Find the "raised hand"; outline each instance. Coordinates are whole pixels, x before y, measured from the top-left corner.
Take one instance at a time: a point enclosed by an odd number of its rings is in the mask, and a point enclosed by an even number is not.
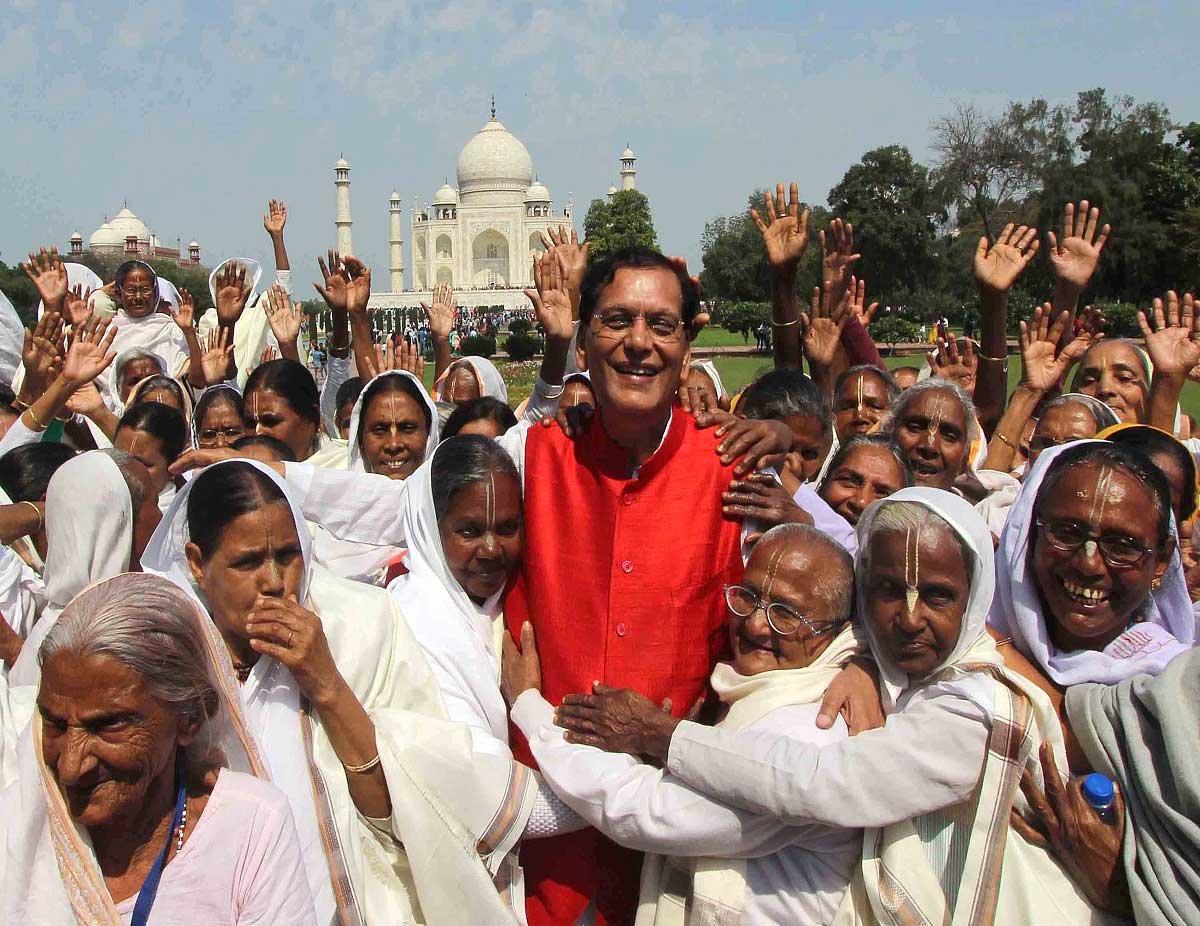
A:
[[[807,249],[809,237],[808,228],[809,211],[807,207],[801,214],[799,207],[798,185],[794,182],[789,187],[788,198],[785,203],[783,183],[777,184],[774,196],[769,189],[765,193],[765,208],[768,222],[764,222],[757,210],[752,207],[748,212],[762,234],[767,253],[768,262],[774,269],[789,269],[797,266]]]
[[[89,418],[98,412],[105,408],[103,398],[93,380],[78,387],[65,402],[64,407],[67,412],[73,415],[78,414]]]
[[[328,263],[318,255],[317,261],[325,285],[314,283],[314,287],[324,300],[331,310],[347,311],[348,293],[347,288],[348,278],[342,273],[342,262],[337,250],[328,250]]]
[[[410,343],[403,337],[394,348],[390,337],[382,344],[375,344],[373,349],[372,370],[368,371],[371,377],[390,371],[401,371],[411,373],[419,379],[423,379],[425,362],[418,345]]]
[[[117,333],[117,327],[110,324],[111,319],[95,317],[75,333],[62,366],[60,377],[74,390],[95,379],[115,361],[116,353],[111,347]]]
[[[342,273],[346,280],[346,310],[352,314],[366,315],[371,289],[371,269],[356,257],[348,256],[342,259]]]
[[[263,220],[265,230],[273,237],[282,236],[287,217],[287,207],[283,201],[272,199],[269,203],[267,212]]]
[[[247,273],[246,267],[236,262],[230,262],[220,269],[215,280],[216,296],[216,310],[219,323],[223,326],[233,326],[241,317],[251,293],[251,288],[246,279]]]
[[[1012,223],[1008,223],[992,245],[985,236],[981,237],[974,256],[973,269],[976,282],[979,287],[998,293],[1007,293],[1038,251],[1040,242],[1037,237],[1037,229],[1024,225],[1017,227]]]
[[[545,328],[548,339],[569,341],[573,332],[573,315],[571,298],[564,281],[560,264],[548,251],[544,256],[534,258],[533,271],[536,289],[526,289],[525,294],[532,302],[537,319]]]
[[[838,218],[830,220],[827,237],[825,230],[820,232],[819,237],[822,249],[822,285],[826,293],[827,307],[840,301],[849,267],[861,258],[861,254],[854,252],[853,225]]]
[[[194,329],[195,311],[195,303],[189,291],[181,288],[179,292],[180,301],[178,307],[172,315],[173,322],[186,334]]]
[[[858,319],[864,329],[868,328],[879,305],[877,301],[866,306],[866,284],[864,279],[857,279],[855,288],[847,290],[850,297],[850,314]]]
[[[1052,231],[1048,232],[1050,263],[1056,280],[1080,291],[1084,288],[1096,270],[1100,256],[1111,230],[1108,224],[1099,227],[1100,210],[1084,200],[1077,206],[1069,202],[1064,206],[1061,242]]]
[[[938,329],[938,342],[935,350],[927,352],[927,358],[934,376],[955,382],[963,388],[969,396],[973,396],[976,383],[978,367],[978,357],[973,340],[965,339],[964,347],[960,350],[957,339],[949,335],[944,327],[939,322]]]
[[[259,360],[259,365],[271,362],[279,358],[279,352],[274,348],[268,345],[263,348]]]
[[[92,293],[91,289],[82,284],[75,287],[68,289],[63,304],[63,315],[69,325],[75,330],[81,327],[91,318],[92,310],[89,303]]]
[[[456,312],[454,304],[453,288],[447,283],[437,283],[432,292],[432,304],[421,303],[422,308],[425,312],[428,319],[431,333],[436,338],[448,338],[454,326]]]
[[[62,318],[56,313],[47,311],[37,323],[33,331],[25,330],[22,351],[22,361],[25,371],[25,385],[21,391],[40,395],[59,369],[63,358],[63,331]]]
[[[1071,366],[1086,350],[1087,343],[1079,338],[1071,341],[1069,347],[1060,351],[1059,346],[1066,325],[1070,323],[1070,313],[1064,310],[1054,319],[1051,304],[1047,302],[1035,309],[1029,321],[1021,320],[1019,341],[1022,358],[1022,384],[1032,391],[1044,393],[1055,387],[1066,375]]]
[[[583,277],[586,271],[590,242],[579,243],[577,232],[572,228],[568,234],[566,228],[560,225],[557,230],[551,228],[541,234],[542,241],[548,252],[553,252],[563,275],[563,283],[568,291],[577,295],[579,293]]]
[[[281,286],[275,285],[268,290],[264,307],[268,322],[272,331],[280,345],[288,344],[295,345],[300,335],[303,314],[299,304],[292,304],[286,292]]]
[[[231,378],[231,365],[233,361],[234,349],[228,328],[219,328],[208,335],[207,343],[201,357],[201,364],[206,382],[211,385],[219,383]]]
[[[1185,293],[1182,302],[1174,291],[1167,291],[1165,305],[1163,299],[1154,298],[1152,310],[1154,327],[1150,326],[1145,312],[1138,311],[1138,323],[1145,338],[1146,349],[1155,370],[1155,375],[1183,377],[1200,362],[1200,344],[1195,340],[1200,334],[1200,313],[1196,301],[1191,293]]]
[[[687,280],[697,300],[701,299],[702,294],[700,280],[698,275],[692,275],[689,270],[686,259],[681,256],[668,256],[668,261],[676,267]],[[694,341],[702,329],[710,323],[710,314],[703,307],[701,302],[701,308],[692,320],[687,329],[687,334],[689,341]]]
[[[810,306],[811,314],[801,313],[800,317],[803,328],[802,345],[811,367],[827,370],[832,364],[840,343],[842,332],[850,316],[851,294],[857,291],[857,279],[851,276],[849,285],[845,288],[837,306],[830,310],[825,309],[821,288],[813,287]]]
[[[29,252],[29,261],[21,265],[23,270],[37,289],[46,311],[61,312],[68,288],[68,278],[66,269],[55,246],[48,251],[43,247],[37,252]]]

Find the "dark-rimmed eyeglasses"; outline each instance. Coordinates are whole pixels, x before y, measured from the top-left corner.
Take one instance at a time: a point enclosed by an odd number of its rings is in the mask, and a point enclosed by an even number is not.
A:
[[[1050,521],[1038,519],[1037,524],[1051,546],[1063,552],[1074,553],[1089,540],[1095,542],[1101,556],[1109,566],[1117,568],[1133,568],[1139,566],[1152,551],[1132,538],[1124,535],[1111,533],[1102,535],[1077,521],[1067,520]]]

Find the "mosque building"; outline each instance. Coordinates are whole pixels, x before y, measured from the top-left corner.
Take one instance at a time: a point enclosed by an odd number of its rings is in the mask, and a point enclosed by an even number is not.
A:
[[[177,243],[176,247],[166,247],[139,217],[131,211],[126,203],[111,221],[106,216],[102,225],[91,234],[87,241],[87,251],[100,256],[165,260],[173,260],[182,266],[197,266],[201,265],[200,246],[196,241],[190,242],[185,248]],[[77,230],[70,237],[69,255],[82,255],[85,250],[83,238]]]
[[[371,294],[371,309],[413,308],[430,301],[433,285],[444,282],[453,285],[458,305],[514,309],[529,308],[523,289],[532,285],[532,259],[544,251],[540,233],[559,226],[574,229],[572,194],[560,211],[555,208],[550,190],[539,179],[527,146],[496,119],[494,100],[490,120],[463,146],[457,161],[456,188],[445,182],[427,205],[413,204],[409,217],[411,276],[407,281],[402,234],[402,209],[400,193],[394,191],[389,199],[389,289]],[[343,253],[352,253],[349,164],[341,157],[335,167],[338,246]],[[635,188],[634,152],[626,149],[621,159],[621,182],[624,189]]]

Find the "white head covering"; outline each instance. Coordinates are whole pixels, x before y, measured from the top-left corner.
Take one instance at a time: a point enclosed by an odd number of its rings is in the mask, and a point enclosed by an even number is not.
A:
[[[247,278],[251,291],[244,310],[235,327],[233,335],[235,360],[238,370],[238,384],[243,387],[250,373],[257,366],[264,347],[269,344],[278,348],[262,306],[258,286],[263,274],[262,264],[251,258],[238,257],[224,260],[213,269],[209,277],[209,289],[214,308],[205,313],[201,323],[205,331],[217,326],[216,306],[216,279],[219,272],[231,262],[247,267]]]
[[[44,573],[46,605],[10,673],[10,683],[14,685],[37,685],[39,673],[36,650],[63,609],[75,595],[92,583],[128,571],[132,549],[134,512],[129,487],[115,461],[104,452],[93,451],[81,454],[64,463],[52,476],[47,487],[45,514],[47,553]]]
[[[229,263],[236,263],[246,267],[251,293],[247,301],[248,306],[257,301],[257,288],[263,274],[262,263],[250,258],[238,257],[224,260],[211,271],[208,280],[210,295],[214,306],[216,305],[217,297],[216,277]]]
[[[205,387],[192,408],[191,423],[191,432],[193,447],[198,448],[199,421],[195,412],[206,395],[222,390],[227,390],[237,397],[240,404],[242,394],[240,389],[232,383],[225,382]]]
[[[406,481],[409,502],[403,515],[408,551],[406,563],[409,572],[389,585],[436,676],[454,677],[456,689],[468,693],[476,701],[474,714],[486,717],[496,739],[507,743],[507,714],[497,681],[500,661],[493,644],[493,622],[498,612],[502,590],[481,606],[475,604],[450,571],[443,549],[435,511],[431,480],[432,465],[437,449]]]
[[[429,416],[430,423],[425,447],[424,460],[430,459],[440,440],[440,425],[437,407],[420,380],[412,373],[405,371],[386,371],[369,380],[360,392],[353,407],[349,426],[348,469],[353,471],[366,472],[366,462],[363,457],[358,439],[364,400],[374,384],[386,377],[396,377],[409,380],[415,387]]]
[[[5,923],[28,922],[32,910],[37,923],[52,926],[74,926],[78,923],[118,926],[122,921],[100,872],[87,831],[72,820],[53,776],[41,755],[41,719],[35,714],[18,743],[18,782],[0,798],[6,825],[0,832],[0,913]],[[204,645],[197,658],[205,661],[220,707],[206,725],[211,757],[227,768],[266,779],[266,772],[243,716],[237,684],[225,646],[207,616],[174,587],[157,577],[127,572],[89,587],[87,595],[70,604],[65,613],[72,616],[85,608],[90,614],[114,600],[138,600],[154,590],[157,601],[165,597],[172,607],[195,622]]]
[[[162,277],[157,277],[157,291],[161,306],[161,302],[167,302],[170,306],[173,313],[178,311],[181,301],[181,297],[178,290],[172,282]]]
[[[11,385],[18,370],[22,368],[21,354],[24,336],[24,326],[11,302],[6,295],[0,292],[0,380],[6,385]]]
[[[103,394],[106,403],[115,416],[120,417],[125,409],[125,403],[120,393],[121,376],[125,367],[131,360],[147,356],[151,357],[157,361],[160,373],[170,376],[171,374],[162,356],[152,349],[143,347],[130,347],[121,351],[117,356],[111,368],[106,372],[108,379]]]
[[[1139,673],[1158,674],[1174,656],[1189,649],[1195,641],[1195,618],[1177,550],[1158,588],[1151,593],[1140,608],[1141,622],[1134,624],[1102,651],[1084,650],[1066,653],[1057,651],[1052,644],[1029,557],[1036,498],[1047,473],[1059,455],[1082,443],[1107,443],[1102,441],[1076,441],[1048,449],[1040,454],[1012,508],[994,556],[999,579],[995,602],[988,620],[995,629],[1012,640],[1021,653],[1039,665],[1057,685],[1067,686],[1086,682],[1114,684]]]
[[[711,381],[718,399],[727,401],[730,397],[724,386],[718,370],[714,362],[710,360],[692,360],[691,365],[692,369],[696,369],[702,371]]]
[[[921,487],[908,487],[874,503],[862,515],[857,525],[858,549],[855,572],[859,613],[880,670],[886,708],[893,709],[902,694],[913,684],[907,675],[893,663],[875,639],[871,622],[865,611],[869,597],[868,585],[871,525],[884,506],[904,502],[916,503],[932,511],[950,526],[972,558],[969,596],[957,641],[947,658],[924,679],[919,680],[914,684],[942,683],[943,689],[950,688],[978,704],[990,716],[994,707],[994,690],[961,668],[969,659],[970,652],[982,638],[987,638],[986,621],[995,586],[995,576],[990,532],[986,524],[970,504],[958,495],[943,490]],[[991,653],[996,652],[987,639]]]
[[[501,374],[492,362],[485,358],[474,356],[465,356],[450,365],[436,381],[434,387],[434,400],[443,401],[442,389],[445,381],[454,369],[464,363],[470,366],[478,381],[481,397],[491,397],[508,404],[507,386]]]
[[[67,274],[68,287],[72,289],[81,285],[95,293],[104,286],[102,279],[86,265],[72,262],[64,262],[63,266]],[[39,299],[36,318],[41,319],[45,311],[44,302]]]

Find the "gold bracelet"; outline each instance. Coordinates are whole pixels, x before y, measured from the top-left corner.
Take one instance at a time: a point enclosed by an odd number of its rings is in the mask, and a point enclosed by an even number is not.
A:
[[[1018,450],[1019,448],[1009,439],[1002,433],[997,430],[993,435],[1013,450]]]
[[[345,771],[353,774],[364,774],[371,771],[380,764],[381,758],[378,752],[376,756],[368,762],[361,765],[355,766],[347,765],[343,762],[343,767]]]
[[[798,318],[791,321],[783,323],[777,322],[773,319],[771,321],[772,326],[782,328],[800,324]]]
[[[26,410],[34,424],[37,431],[45,431],[46,425],[39,420],[32,406],[26,409]]]
[[[44,521],[44,516],[41,510],[33,502],[26,500],[17,503],[29,506],[34,510],[38,517],[38,523],[34,530],[29,532],[31,534],[42,528]]]
[[[981,352],[977,352],[977,356],[981,359],[1001,363],[1007,364],[1009,358],[1007,355],[1002,357],[995,357],[987,355]]]

